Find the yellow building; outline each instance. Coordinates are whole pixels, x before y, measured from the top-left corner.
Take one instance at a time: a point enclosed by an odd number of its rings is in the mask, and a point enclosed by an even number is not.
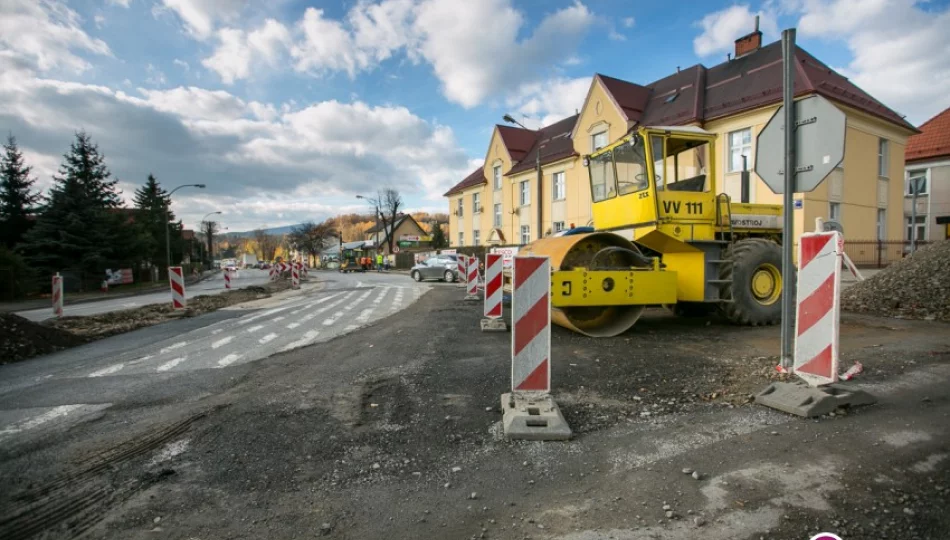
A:
[[[761,47],[761,33],[757,31],[736,40],[736,57],[711,68],[696,64],[645,86],[596,74],[578,114],[536,131],[495,126],[484,165],[446,193],[450,206],[453,246],[484,245],[521,245],[564,228],[591,224],[590,189],[583,156],[622,137],[637,126],[696,126],[717,134],[717,187],[739,202],[743,155],[749,171],[754,171],[755,139],[782,102],[782,66],[780,41]],[[841,165],[814,191],[796,196],[795,237],[813,228],[816,216],[841,222],[847,240],[901,240],[903,233],[904,150],[908,137],[918,131],[904,119],[801,48],[796,49],[796,99],[818,94],[830,100],[846,114],[845,156]],[[781,204],[781,196],[775,194],[752,172],[748,202]],[[902,256],[901,246],[895,246],[882,256],[890,259]],[[707,164],[695,163],[698,170]]]

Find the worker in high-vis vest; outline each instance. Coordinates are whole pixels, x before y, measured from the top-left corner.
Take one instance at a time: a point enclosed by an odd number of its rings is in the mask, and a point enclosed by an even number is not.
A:
[[[383,268],[383,255],[379,252],[376,257],[377,269],[378,272],[381,272]]]

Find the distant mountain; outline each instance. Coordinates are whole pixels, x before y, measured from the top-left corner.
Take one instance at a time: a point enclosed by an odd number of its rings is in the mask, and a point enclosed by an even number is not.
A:
[[[300,225],[289,225],[286,226],[264,229],[266,233],[279,236],[290,233],[293,228]],[[234,238],[243,238],[252,237],[254,234],[254,230],[249,231],[237,232],[228,231],[228,232],[220,236],[224,236]]]

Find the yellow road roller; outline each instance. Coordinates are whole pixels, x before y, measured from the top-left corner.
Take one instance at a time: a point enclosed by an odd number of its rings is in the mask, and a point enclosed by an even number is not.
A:
[[[616,336],[633,326],[647,306],[667,306],[679,315],[702,315],[719,308],[731,322],[747,325],[763,325],[779,323],[781,315],[781,205],[734,203],[727,194],[716,191],[716,135],[699,128],[658,126],[637,128],[618,141],[584,158],[589,176],[594,227],[579,228],[533,242],[520,250],[519,255],[542,255],[550,257],[552,269],[552,320],[558,325],[592,337]]]

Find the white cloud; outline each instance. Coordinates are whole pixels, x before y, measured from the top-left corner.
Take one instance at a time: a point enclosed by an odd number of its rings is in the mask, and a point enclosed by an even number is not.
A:
[[[635,24],[635,18],[633,17],[627,17],[623,19],[622,18],[622,23],[625,28],[632,28]]]
[[[172,11],[181,19],[189,33],[199,39],[206,39],[211,36],[218,22],[234,22],[247,5],[247,0],[162,0],[165,9]]]
[[[694,39],[693,44],[694,52],[701,57],[710,56],[714,54],[732,52],[734,48],[734,43],[736,39],[753,31],[756,15],[760,16],[760,28],[767,36],[773,36],[778,33],[776,20],[774,14],[770,12],[761,12],[753,13],[747,5],[734,5],[706,16],[695,24],[702,29],[702,33]]]
[[[147,75],[146,80],[147,83],[156,86],[160,86],[166,84],[166,78],[164,74],[160,69],[156,68],[153,64],[149,63],[146,67],[146,71]]]
[[[346,71],[352,78],[358,72],[368,68],[371,60],[369,51],[356,47],[353,35],[338,21],[325,18],[321,9],[308,8],[298,26],[303,36],[302,40],[293,46],[291,54],[296,61],[295,66],[297,71],[321,74],[326,71]]]
[[[209,90],[193,87],[180,87],[168,90],[151,90],[142,88],[138,89],[148,103],[157,110],[178,115],[186,119],[229,120],[241,118],[248,112],[247,105],[240,99],[227,92],[220,90]]]
[[[184,71],[188,72],[190,69],[190,65],[185,61],[176,58],[176,59],[173,60],[173,64],[178,66],[181,67]]]
[[[81,17],[60,1],[52,0],[40,3],[35,0],[3,0],[0,4],[0,52],[5,62],[15,64],[23,69],[33,69],[43,71],[62,70],[75,73],[80,73],[90,68],[90,64],[77,53],[84,52],[102,55],[112,55],[108,45],[102,40],[91,38],[81,27]]]
[[[524,124],[530,128],[535,128],[553,123],[572,115],[582,106],[591,82],[590,76],[572,79],[559,78],[535,83],[525,84],[512,96],[508,98],[507,103],[511,110],[525,116]]]
[[[101,29],[104,25],[106,21],[105,17],[100,14],[98,14],[94,16],[94,22],[96,26],[96,27]]]
[[[125,8],[129,8],[131,0],[107,0],[107,3],[114,5],[120,6]]]
[[[227,85],[237,80],[248,78],[254,65],[261,62],[270,66],[275,66],[283,53],[290,45],[291,40],[290,33],[284,25],[272,19],[268,19],[258,28],[249,33],[233,28],[225,28],[217,31],[218,45],[211,57],[201,60],[204,66],[216,72]]]
[[[852,81],[877,99],[908,117],[912,123],[919,124],[946,108],[950,102],[950,8],[912,0],[848,0],[822,1],[806,0],[802,6],[802,15],[798,25],[802,37],[843,40],[851,51],[852,59],[845,71]]]

